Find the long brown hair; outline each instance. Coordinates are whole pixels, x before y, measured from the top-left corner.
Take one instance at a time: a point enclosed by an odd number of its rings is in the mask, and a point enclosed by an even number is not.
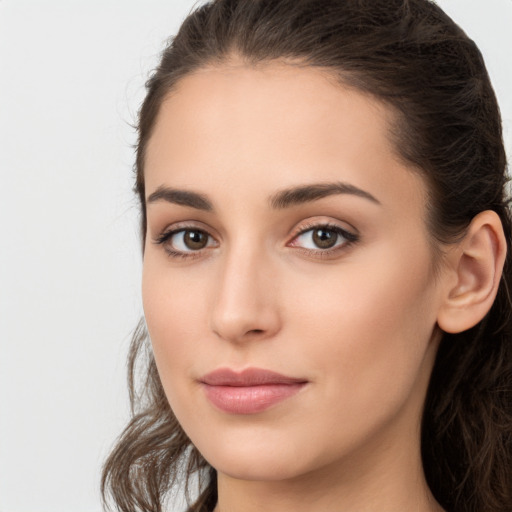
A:
[[[374,96],[392,108],[398,120],[391,131],[399,156],[425,178],[430,193],[429,226],[433,239],[447,244],[461,236],[474,216],[484,210],[494,210],[501,219],[507,240],[508,254],[497,297],[488,315],[474,328],[458,334],[445,334],[439,349],[427,395],[422,426],[422,458],[427,481],[438,502],[449,512],[510,512],[512,508],[512,388],[511,222],[506,193],[506,162],[499,109],[483,60],[477,46],[439,7],[429,0],[216,0],[201,6],[188,16],[163,53],[160,64],[147,83],[147,94],[139,114],[135,189],[140,200],[142,241],[146,232],[144,172],[145,151],[163,99],[181,78],[197,69],[225,61],[235,54],[250,64],[278,59],[293,60],[328,71],[342,83]],[[182,477],[187,484],[193,473],[202,476],[202,491],[190,511],[212,511],[217,499],[216,474],[190,442],[171,411],[161,385],[142,320],[134,336],[129,358],[129,385],[133,416],[106,462],[102,479],[103,499],[110,497],[121,512],[162,512],[170,488]],[[141,377],[138,389],[134,382],[137,375]]]

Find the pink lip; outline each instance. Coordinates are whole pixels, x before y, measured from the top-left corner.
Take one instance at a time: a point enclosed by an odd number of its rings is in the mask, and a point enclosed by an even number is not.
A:
[[[271,371],[255,368],[249,368],[239,373],[227,368],[223,368],[214,371],[202,377],[200,381],[207,397],[215,406],[225,412],[236,414],[251,414],[263,411],[272,406],[294,395],[307,384],[307,380],[289,377]]]

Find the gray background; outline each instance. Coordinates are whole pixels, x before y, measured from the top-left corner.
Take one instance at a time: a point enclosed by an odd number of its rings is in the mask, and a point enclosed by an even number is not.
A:
[[[101,463],[124,424],[128,414],[124,364],[131,331],[141,314],[140,288],[141,264],[138,237],[138,212],[131,190],[134,134],[131,126],[144,91],[143,84],[164,42],[196,2],[188,0],[0,0],[0,461],[0,512],[100,512],[98,486]],[[512,47],[512,0],[443,0],[438,3],[476,40],[484,54],[503,110],[507,150],[512,155],[512,69],[510,51]]]

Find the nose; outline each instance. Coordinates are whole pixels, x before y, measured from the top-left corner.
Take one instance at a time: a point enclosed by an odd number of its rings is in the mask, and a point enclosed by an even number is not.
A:
[[[213,307],[211,317],[211,328],[218,337],[234,343],[241,343],[251,340],[272,338],[280,330],[281,324],[278,303],[278,289],[275,272],[261,253],[257,253],[248,249],[240,248],[227,254],[220,271],[213,300]]]

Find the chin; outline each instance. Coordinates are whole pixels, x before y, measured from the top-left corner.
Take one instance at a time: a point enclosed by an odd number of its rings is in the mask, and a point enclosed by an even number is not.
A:
[[[319,454],[308,453],[308,448],[312,445],[289,436],[240,436],[232,435],[203,446],[198,446],[199,450],[208,463],[219,472],[232,478],[250,481],[279,481],[293,479],[317,469],[326,462]],[[326,459],[330,458],[328,454],[324,454]]]
[[[251,457],[247,456],[233,457],[221,460],[212,460],[211,464],[217,471],[234,479],[249,481],[280,481],[293,479],[302,474],[301,468],[296,466],[291,460],[283,459],[266,455],[265,457]]]

